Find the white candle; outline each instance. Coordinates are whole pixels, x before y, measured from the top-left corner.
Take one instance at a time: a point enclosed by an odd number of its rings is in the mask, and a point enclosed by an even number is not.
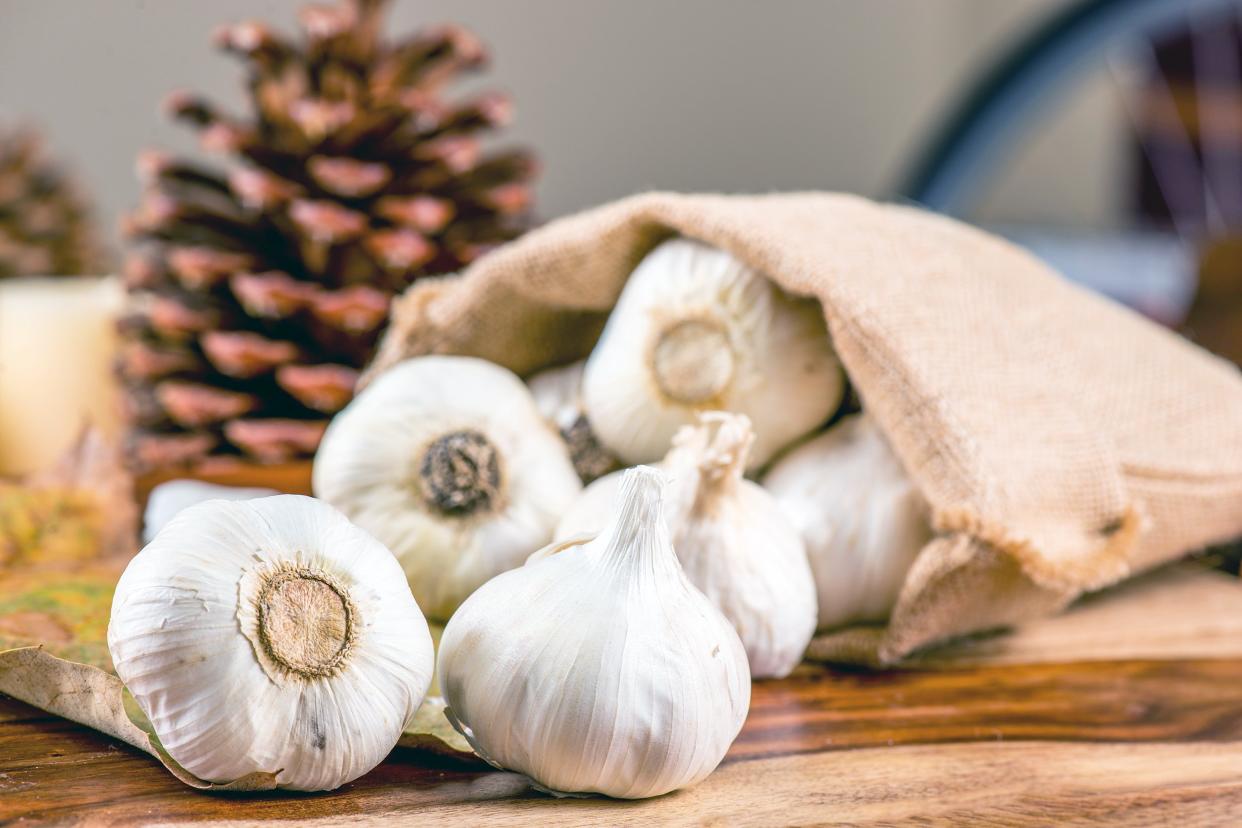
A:
[[[123,303],[123,290],[115,277],[61,277],[53,278],[21,278],[0,280],[0,476],[20,475],[48,468],[70,447],[85,425],[94,424],[110,437],[120,433],[120,402],[112,370],[116,348],[116,321]]]

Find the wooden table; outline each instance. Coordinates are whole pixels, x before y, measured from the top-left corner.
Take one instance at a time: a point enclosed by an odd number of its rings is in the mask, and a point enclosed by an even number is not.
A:
[[[370,775],[330,795],[215,795],[188,791],[145,754],[11,700],[0,699],[0,821],[124,824],[270,820],[433,825],[778,825],[815,823],[955,825],[1123,824],[1242,825],[1242,653],[1236,645],[1242,595],[1235,582],[1214,581],[1208,593],[1171,594],[1164,603],[1190,622],[1172,630],[1158,620],[1160,602],[1144,601],[1138,613],[1104,603],[1085,608],[1086,625],[1062,618],[997,645],[962,649],[901,671],[873,672],[806,665],[784,681],[756,683],[748,723],[721,768],[698,787],[649,801],[559,800],[531,791],[522,777],[413,750],[398,750]],[[1123,653],[1132,648],[1115,638],[1137,630],[1159,658],[1101,658],[1101,648]],[[994,662],[1033,659],[1041,663],[976,663],[981,652]],[[1048,660],[1049,652],[1065,654],[1064,664]]]

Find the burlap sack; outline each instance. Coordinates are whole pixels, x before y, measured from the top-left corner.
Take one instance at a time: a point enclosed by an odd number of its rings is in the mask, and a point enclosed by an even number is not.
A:
[[[522,374],[587,355],[631,268],[659,241],[675,232],[722,247],[768,275],[785,290],[821,301],[833,342],[868,411],[875,417],[932,507],[936,534],[912,568],[889,625],[845,630],[817,641],[816,655],[848,661],[888,663],[928,644],[1058,611],[1080,595],[1196,549],[1242,535],[1242,379],[1235,368],[1134,314],[1063,280],[1025,251],[970,226],[918,210],[842,195],[809,193],[750,197],[646,194],[553,222],[475,263],[462,277],[419,283],[396,303],[392,323],[370,375],[411,354],[452,353],[482,356]]]

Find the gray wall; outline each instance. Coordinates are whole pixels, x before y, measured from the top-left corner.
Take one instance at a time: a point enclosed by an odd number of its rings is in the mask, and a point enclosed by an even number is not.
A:
[[[883,195],[953,92],[1013,33],[1059,4],[1060,0],[671,0],[396,0],[391,23],[395,32],[438,20],[456,20],[476,30],[493,48],[493,68],[481,81],[513,93],[518,117],[510,137],[536,147],[545,164],[538,197],[541,215],[552,216],[646,188],[754,191],[826,187]],[[178,86],[205,91],[222,103],[240,106],[238,65],[209,46],[210,32],[218,22],[256,16],[291,30],[298,0],[0,0],[0,121],[23,115],[44,123],[57,151],[80,170],[110,229],[137,197],[132,167],[135,150],[148,144],[192,151],[191,133],[163,121],[158,106],[166,92]],[[1107,127],[1092,106],[1028,172],[1036,186],[1003,185],[988,208],[1002,218],[1098,219],[1110,205],[1096,194],[1066,200],[1066,188],[1097,191],[1098,159],[1108,153]],[[1087,146],[1081,166],[1059,148]]]

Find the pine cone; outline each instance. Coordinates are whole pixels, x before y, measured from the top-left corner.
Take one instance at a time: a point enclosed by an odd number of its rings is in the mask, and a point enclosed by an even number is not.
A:
[[[204,149],[238,156],[244,163],[224,173],[158,152],[143,153],[137,165],[145,197],[122,229],[140,243],[124,269],[133,307],[123,321],[122,375],[128,388],[133,425],[130,455],[137,469],[150,470],[237,457],[269,464],[311,457],[329,417],[350,400],[358,371],[372,355],[392,297],[422,275],[455,272],[490,248],[516,236],[526,225],[534,160],[524,151],[481,152],[479,134],[505,124],[510,114],[509,102],[497,93],[452,103],[441,92],[454,77],[485,65],[485,49],[472,35],[452,25],[425,30],[391,44],[379,37],[383,0],[349,0],[338,6],[308,6],[301,11],[302,40],[289,41],[257,21],[224,27],[215,36],[218,46],[246,61],[253,119],[232,118],[197,96],[177,92],[167,102],[172,116],[198,129]]]
[[[0,278],[27,275],[54,276],[104,273],[107,267],[88,211],[62,172],[45,158],[41,140],[32,129],[0,132]]]

